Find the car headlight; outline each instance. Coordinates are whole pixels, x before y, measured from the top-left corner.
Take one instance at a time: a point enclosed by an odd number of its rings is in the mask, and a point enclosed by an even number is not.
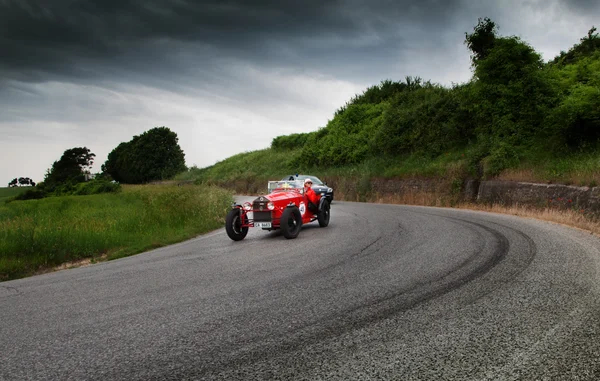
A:
[[[275,207],[274,203],[273,202],[269,202],[268,204],[267,202],[267,207],[269,210],[273,210]]]
[[[327,191],[329,193],[333,192],[333,189],[332,188],[328,188]]]
[[[252,209],[252,204],[250,202],[246,202],[243,204],[243,208],[247,211],[253,210]]]

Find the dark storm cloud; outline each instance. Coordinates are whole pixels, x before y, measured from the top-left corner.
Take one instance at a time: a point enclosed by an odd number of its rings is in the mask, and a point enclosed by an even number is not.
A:
[[[0,63],[2,78],[36,82],[53,78],[73,80],[119,76],[135,81],[136,77],[163,71],[180,74],[192,67],[210,72],[220,70],[218,58],[244,60],[270,66],[302,64],[308,68],[346,66],[348,71],[356,70],[366,58],[372,57],[374,66],[384,58],[394,57],[415,45],[418,37],[427,44],[443,38],[439,32],[452,21],[459,11],[458,1],[263,1],[201,1],[177,0],[165,1],[131,0],[63,1],[0,0],[0,47],[3,57]],[[422,25],[417,35],[403,32],[406,25]]]
[[[600,10],[600,2],[597,0],[559,0],[568,7],[578,12],[589,12],[596,11]]]

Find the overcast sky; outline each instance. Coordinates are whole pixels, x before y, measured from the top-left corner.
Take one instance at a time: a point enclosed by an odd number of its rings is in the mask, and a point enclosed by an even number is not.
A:
[[[532,45],[547,61],[579,41],[593,25],[600,27],[600,0],[495,0],[347,1],[307,0],[303,1],[147,0],[0,0],[0,187],[16,177],[28,177],[41,182],[47,169],[69,148],[85,146],[97,155],[94,173],[117,145],[156,126],[167,126],[178,135],[188,166],[206,167],[235,154],[269,147],[275,136],[314,131],[326,125],[338,108],[368,87],[387,79],[398,81],[414,75],[446,86],[470,80],[469,52],[463,42],[466,32],[470,33],[480,17],[489,17],[498,24],[500,35],[516,35]]]

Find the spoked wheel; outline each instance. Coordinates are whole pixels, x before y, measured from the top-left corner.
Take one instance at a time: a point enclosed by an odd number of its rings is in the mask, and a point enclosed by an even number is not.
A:
[[[292,239],[297,237],[300,231],[302,223],[302,217],[300,212],[298,208],[294,206],[295,207],[288,207],[283,211],[280,223],[280,227],[282,231],[283,236],[288,239]]]
[[[240,241],[244,239],[248,232],[248,227],[242,227],[242,218],[241,209],[235,208],[228,212],[226,219],[226,226],[225,226],[227,234],[232,240],[236,241]]]
[[[320,227],[324,227],[328,226],[330,218],[330,204],[328,200],[324,199],[322,203],[321,208],[317,215],[318,222]]]

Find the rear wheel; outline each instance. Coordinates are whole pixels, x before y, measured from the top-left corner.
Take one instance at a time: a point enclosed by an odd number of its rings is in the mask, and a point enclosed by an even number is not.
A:
[[[317,215],[318,222],[320,227],[324,227],[328,226],[330,218],[330,204],[328,200],[324,199],[322,203],[321,207]]]
[[[288,207],[283,211],[282,216],[280,222],[280,227],[282,231],[283,236],[288,239],[292,239],[297,237],[300,231],[302,223],[302,217],[300,211],[295,205],[294,207]]]
[[[244,239],[248,232],[248,227],[242,227],[242,214],[240,209],[234,208],[227,213],[226,220],[226,226],[225,226],[227,234],[231,239],[235,241],[239,241]]]

